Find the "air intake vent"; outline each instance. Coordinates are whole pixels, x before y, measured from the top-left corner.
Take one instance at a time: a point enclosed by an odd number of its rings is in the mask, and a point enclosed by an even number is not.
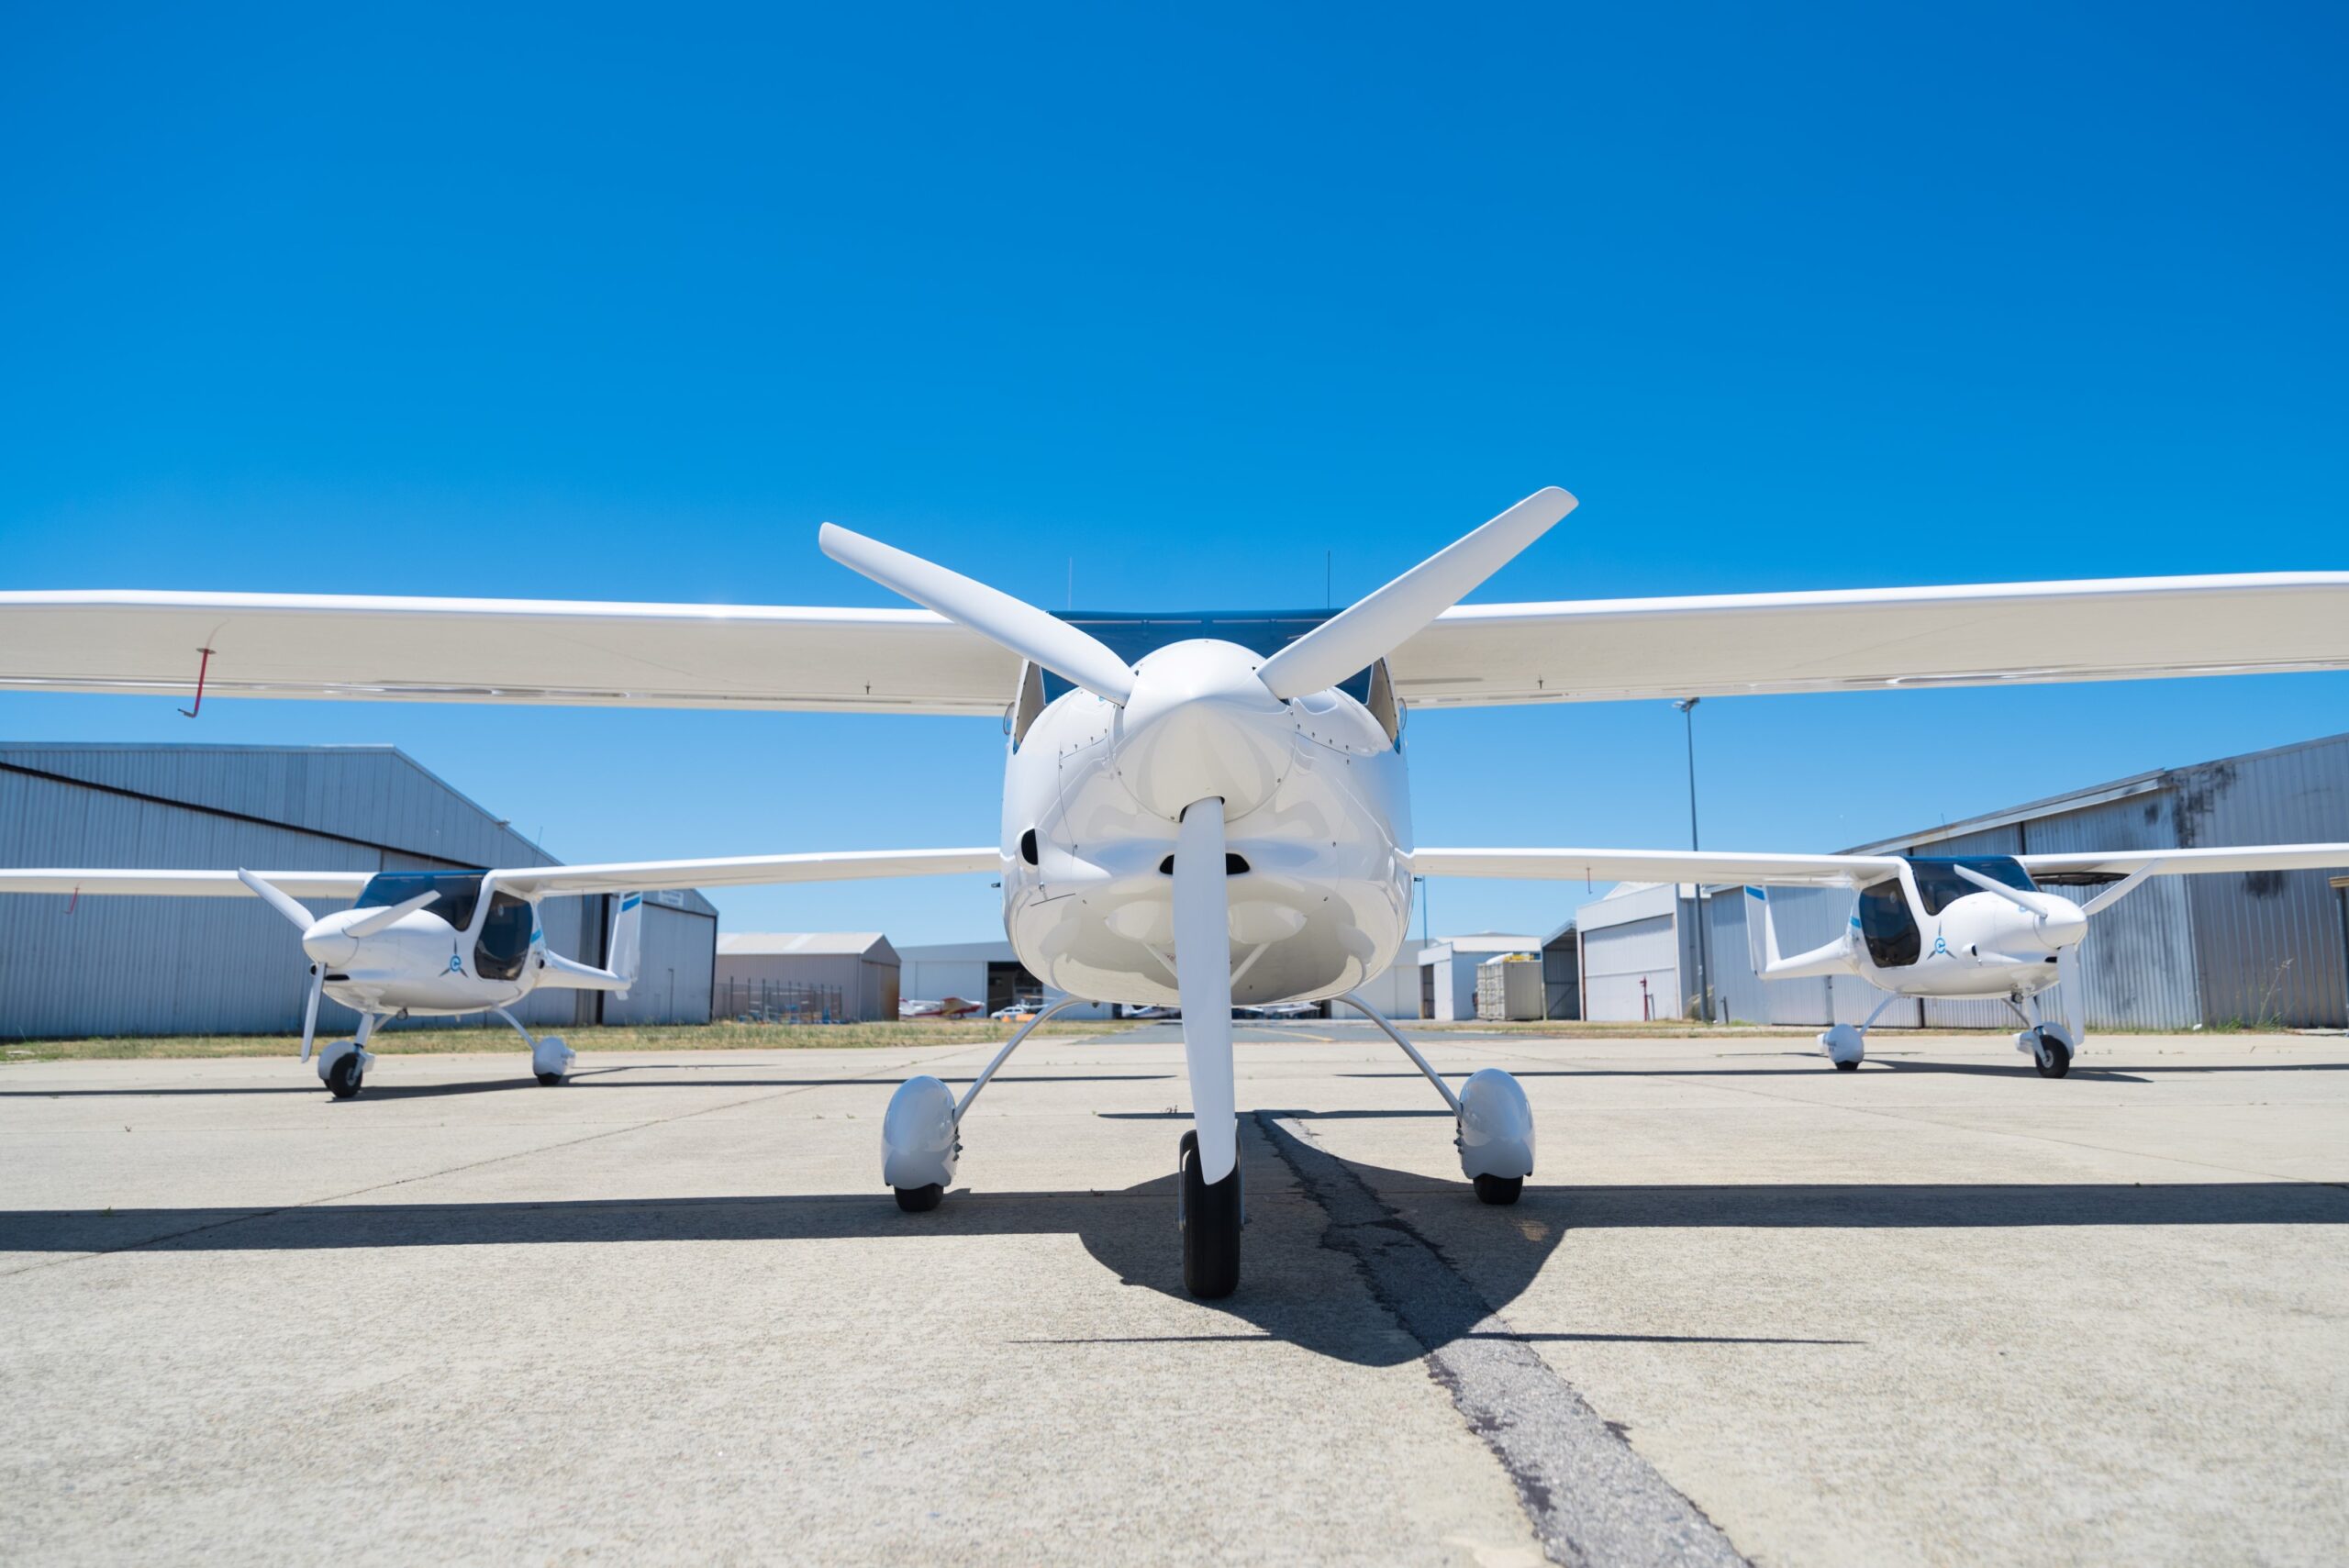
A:
[[[1228,851],[1225,858],[1225,869],[1227,876],[1234,876],[1246,873],[1252,869],[1244,856]],[[1161,875],[1172,876],[1174,870],[1174,857],[1171,853],[1163,859],[1158,869]]]

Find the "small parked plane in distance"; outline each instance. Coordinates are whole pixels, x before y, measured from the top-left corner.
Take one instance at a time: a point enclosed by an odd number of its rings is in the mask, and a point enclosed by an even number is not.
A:
[[[333,1041],[316,1054],[317,1074],[338,1100],[356,1096],[375,1057],[365,1047],[386,1018],[494,1014],[522,1035],[539,1084],[553,1086],[567,1079],[574,1055],[558,1036],[533,1037],[509,1009],[525,997],[544,988],[602,991],[626,996],[639,974],[642,893],[671,888],[995,869],[996,855],[989,851],[885,853],[846,869],[824,854],[495,870],[366,872],[125,870],[0,871],[0,892],[92,895],[260,896],[298,930],[309,969],[300,1061],[311,1062],[320,1000],[328,997],[361,1015],[355,1038]],[[621,894],[607,947],[607,968],[587,964],[550,951],[537,909],[544,897]],[[318,916],[299,900],[353,901],[351,906]]]
[[[1179,1220],[1186,1286],[1201,1297],[1228,1295],[1239,1281],[1241,1218],[1231,1023],[1235,1006],[1345,1001],[1385,1028],[1453,1110],[1462,1167],[1484,1202],[1512,1203],[1534,1168],[1534,1125],[1523,1091],[1508,1073],[1486,1068],[1454,1088],[1355,992],[1393,962],[1407,934],[1414,875],[1678,875],[1598,870],[1615,851],[1413,849],[1403,730],[1406,706],[1456,706],[2349,669],[2349,573],[2292,573],[1461,606],[1459,601],[1567,514],[1575,499],[1555,488],[1539,491],[1351,606],[1333,614],[1053,615],[933,563],[829,524],[818,534],[826,553],[924,608],[887,610],[117,591],[0,593],[0,688],[241,696],[1000,715],[1007,733],[1000,844],[981,850],[796,857],[828,869],[763,861],[667,862],[607,880],[605,890],[986,870],[1000,877],[1006,930],[1027,970],[1072,999],[1180,1008],[1193,1128],[1181,1138]],[[900,1084],[883,1118],[883,1178],[907,1211],[934,1207],[956,1175],[963,1113],[1047,1010],[1020,1027],[960,1099],[929,1074]],[[0,890],[61,892],[80,873],[0,873]],[[1760,856],[1707,879],[1766,883]]]
[[[2023,1026],[2015,1041],[2046,1078],[2065,1077],[2086,1035],[2085,1006],[2077,958],[2090,921],[2155,874],[2314,871],[2349,867],[2349,843],[1974,856],[1805,855],[1592,850],[1426,850],[1413,857],[1422,875],[1747,884],[1746,930],[1753,969],[1765,982],[1849,973],[1887,993],[1862,1025],[1834,1024],[1818,1037],[1822,1052],[1841,1070],[1856,1070],[1864,1057],[1865,1034],[1889,1003],[1904,996],[2003,1000]],[[1847,928],[1831,941],[1790,957],[1781,955],[1766,885],[1848,886],[1856,895]],[[2042,1021],[2035,997],[2057,985],[2066,1017],[2062,1024]],[[2102,887],[2082,904],[2043,890],[2063,884]]]

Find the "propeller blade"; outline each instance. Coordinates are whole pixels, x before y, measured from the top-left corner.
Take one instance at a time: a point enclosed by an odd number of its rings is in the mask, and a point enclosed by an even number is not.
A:
[[[440,896],[437,891],[428,890],[396,905],[374,910],[344,928],[341,934],[355,939],[364,939],[376,935],[407,915],[426,907]]]
[[[1186,808],[1178,826],[1173,880],[1174,953],[1187,1073],[1191,1086],[1202,1180],[1211,1184],[1221,1181],[1236,1165],[1236,1113],[1231,1020],[1232,990],[1223,801],[1210,796]]]
[[[1275,695],[1285,700],[1323,690],[1371,665],[1440,616],[1538,539],[1578,504],[1575,497],[1555,486],[1538,491],[1266,659],[1257,674]]]
[[[295,926],[306,932],[316,921],[316,917],[304,906],[284,892],[249,871],[239,868],[237,873],[239,879],[251,891]]]
[[[1129,665],[1099,639],[1039,608],[945,568],[829,522],[819,531],[819,547],[836,562],[1063,677],[1085,689],[1122,707],[1130,693],[1134,680]]]
[[[2149,862],[2094,896],[2082,906],[2084,916],[2093,916],[2115,904],[2155,872],[2163,862],[2158,859]]]
[[[2085,991],[2078,945],[2062,948],[2058,953],[2058,987],[2061,992],[2065,1024],[2071,1038],[2072,1049],[2076,1051],[2085,1037],[2086,1028]]]
[[[310,970],[312,979],[306,1001],[300,1061],[306,1064],[312,1057],[316,1029],[326,970],[325,965],[313,963]]]
[[[1957,864],[1950,868],[1959,876],[1981,889],[1997,895],[2035,917],[2043,916],[2044,910],[2018,890],[2010,887],[1967,866]]]

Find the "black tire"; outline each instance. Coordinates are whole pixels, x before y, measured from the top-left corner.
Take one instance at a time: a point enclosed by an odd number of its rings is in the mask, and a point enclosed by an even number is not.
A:
[[[347,1100],[355,1096],[361,1090],[364,1078],[358,1052],[351,1052],[339,1059],[329,1071],[327,1082],[330,1093],[336,1100]]]
[[[2063,1043],[2043,1033],[2039,1036],[2039,1049],[2033,1052],[2034,1064],[2041,1077],[2060,1079],[2067,1075],[2072,1064],[2072,1051]]]
[[[901,1210],[909,1213],[928,1212],[939,1207],[942,1199],[944,1190],[941,1184],[934,1183],[913,1188],[894,1188],[896,1200]]]
[[[557,1086],[566,1082],[563,1073],[540,1073],[536,1074],[537,1082],[543,1086]]]
[[[1517,1204],[1521,1195],[1524,1178],[1505,1178],[1488,1174],[1478,1174],[1472,1179],[1476,1195],[1484,1205],[1506,1206]]]
[[[1197,1299],[1219,1299],[1230,1296],[1239,1285],[1242,1218],[1241,1173],[1237,1166],[1221,1181],[1211,1184],[1201,1179],[1196,1132],[1185,1132],[1180,1143],[1182,1201],[1182,1240],[1184,1278],[1186,1291]]]
[[[1840,1072],[1856,1072],[1861,1064],[1857,1060],[1850,1061],[1836,1060],[1833,1063],[1836,1070]]]

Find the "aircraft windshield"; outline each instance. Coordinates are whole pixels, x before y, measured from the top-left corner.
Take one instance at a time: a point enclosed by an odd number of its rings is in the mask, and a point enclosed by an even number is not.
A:
[[[1960,857],[1908,857],[1925,914],[1937,916],[1947,905],[1964,896],[1982,891],[1977,885],[1956,873],[1960,865],[1999,884],[2021,891],[2033,891],[2033,883],[2017,860],[2005,856],[1964,856]]]
[[[425,907],[461,932],[469,927],[479,898],[484,871],[440,873],[397,872],[378,873],[368,882],[356,901],[355,907],[390,907],[430,890],[440,896]]]
[[[1177,641],[1206,639],[1232,642],[1268,656],[1330,619],[1336,611],[1324,610],[1146,613],[1064,612],[1056,617],[1096,637],[1130,665],[1160,648]],[[1371,671],[1367,668],[1339,683],[1339,689],[1367,704],[1370,696]],[[1071,684],[1047,670],[1042,675],[1045,699],[1051,702],[1073,689]]]

